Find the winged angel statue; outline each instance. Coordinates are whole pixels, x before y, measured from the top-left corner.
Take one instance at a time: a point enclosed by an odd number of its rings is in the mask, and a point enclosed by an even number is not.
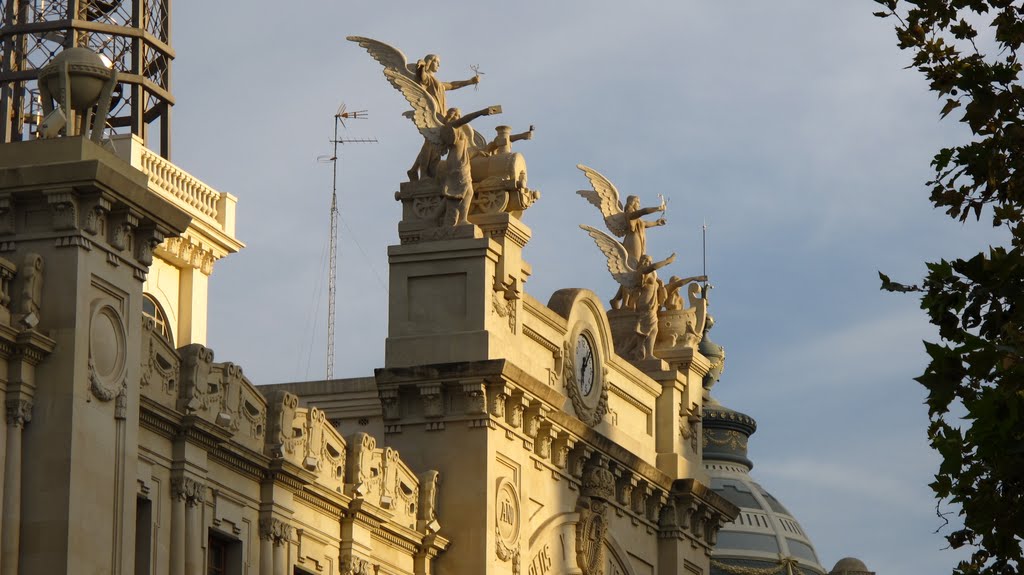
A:
[[[595,240],[606,256],[611,257],[594,232],[621,246],[626,254],[623,264],[633,270],[638,269],[640,258],[646,254],[646,228],[665,225],[665,218],[660,218],[655,221],[644,221],[642,217],[653,213],[666,211],[664,199],[659,207],[640,208],[640,199],[635,195],[628,196],[624,209],[618,191],[610,181],[597,171],[581,164],[576,166],[586,175],[592,186],[593,190],[579,190],[577,193],[599,209],[604,217],[605,224],[612,233],[625,239],[620,243],[602,232],[583,226]],[[632,309],[629,303],[629,290],[620,289],[610,303],[613,309],[625,308]],[[610,269],[614,277],[617,271]]]
[[[424,93],[434,100],[436,109],[443,116],[448,114],[445,92],[480,83],[479,73],[468,80],[449,82],[440,81],[435,75],[440,66],[440,59],[437,55],[429,54],[412,64],[408,62],[404,54],[399,50],[383,42],[359,36],[347,36],[348,40],[357,43],[384,67],[385,76],[393,86],[404,94],[405,90],[399,83],[398,78],[403,78],[421,87]],[[423,178],[433,178],[437,176],[437,168],[444,150],[426,137],[424,143],[414,163],[407,173],[411,182]],[[484,148],[488,142],[469,128],[470,138],[476,148]],[[407,116],[412,116],[415,112],[406,112]]]
[[[402,93],[413,109],[409,116],[425,139],[426,143],[439,149],[442,155],[447,154],[447,167],[441,185],[442,195],[450,202],[444,216],[444,223],[450,227],[467,222],[473,195],[471,164],[473,132],[467,123],[481,116],[501,113],[501,106],[493,106],[462,116],[458,108],[450,108],[443,114],[436,99],[429,94],[420,84],[397,72],[386,68],[385,75]]]
[[[607,266],[613,277],[620,285],[619,291],[615,297],[621,303],[621,309],[636,311],[637,317],[635,331],[636,339],[634,343],[627,346],[622,355],[639,359],[654,358],[654,348],[658,330],[658,311],[661,304],[661,296],[662,286],[655,271],[675,261],[675,253],[664,260],[655,263],[648,254],[642,254],[638,260],[632,259],[624,244],[601,231],[586,225],[579,226],[588,232],[607,259]],[[620,307],[613,304],[614,310]]]
[[[608,229],[617,236],[624,237],[623,244],[634,268],[641,255],[646,254],[646,228],[665,225],[666,220],[662,217],[655,221],[646,221],[640,218],[646,215],[665,211],[666,206],[663,198],[661,205],[657,207],[640,208],[640,199],[634,195],[628,196],[624,209],[617,189],[610,181],[597,171],[581,164],[576,166],[584,172],[591,184],[593,190],[578,190],[578,194],[586,199],[601,211]]]

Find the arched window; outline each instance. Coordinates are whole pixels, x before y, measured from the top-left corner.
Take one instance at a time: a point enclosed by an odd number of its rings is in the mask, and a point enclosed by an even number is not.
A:
[[[156,325],[156,331],[162,335],[173,347],[174,345],[169,323],[167,316],[158,302],[149,293],[143,293],[143,314],[154,321]]]

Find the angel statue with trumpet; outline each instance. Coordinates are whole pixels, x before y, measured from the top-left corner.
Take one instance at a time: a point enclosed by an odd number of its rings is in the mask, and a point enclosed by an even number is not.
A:
[[[436,102],[436,109],[443,114],[447,114],[446,92],[467,86],[479,84],[480,78],[479,72],[468,80],[448,82],[441,81],[435,75],[440,65],[440,58],[434,54],[429,54],[411,65],[401,51],[383,42],[359,36],[348,36],[348,40],[357,43],[384,67],[385,76],[397,90],[403,91],[396,81],[397,78],[404,78],[420,86],[425,93]],[[407,173],[411,182],[423,178],[433,178],[437,176],[437,168],[444,149],[426,137],[414,163]],[[474,142],[474,147],[482,147],[486,145],[486,141],[470,130],[470,142]],[[416,112],[406,112],[410,115]]]

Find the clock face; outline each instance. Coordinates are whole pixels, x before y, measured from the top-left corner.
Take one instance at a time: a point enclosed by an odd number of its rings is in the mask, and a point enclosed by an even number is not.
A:
[[[592,345],[590,341],[584,334],[580,334],[577,341],[575,355],[575,376],[581,393],[584,397],[589,395],[593,391],[595,380],[595,357]]]

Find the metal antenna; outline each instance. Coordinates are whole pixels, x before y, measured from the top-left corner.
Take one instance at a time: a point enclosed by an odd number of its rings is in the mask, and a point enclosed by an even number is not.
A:
[[[335,350],[334,337],[336,294],[338,219],[339,213],[337,199],[337,173],[338,145],[346,143],[377,143],[377,139],[344,139],[339,137],[339,125],[345,127],[344,119],[367,119],[367,110],[351,111],[346,111],[346,105],[342,103],[334,116],[334,138],[330,140],[333,145],[333,154],[329,157],[319,156],[318,161],[329,161],[333,164],[332,185],[332,193],[330,213],[330,253],[328,297],[327,346],[327,356],[326,379],[333,380],[334,354]]]
[[[702,275],[707,277],[706,260],[707,259],[706,252],[706,247],[707,243],[706,240],[707,224],[705,219],[702,225],[702,252],[703,266]],[[705,286],[709,282],[705,279]]]

